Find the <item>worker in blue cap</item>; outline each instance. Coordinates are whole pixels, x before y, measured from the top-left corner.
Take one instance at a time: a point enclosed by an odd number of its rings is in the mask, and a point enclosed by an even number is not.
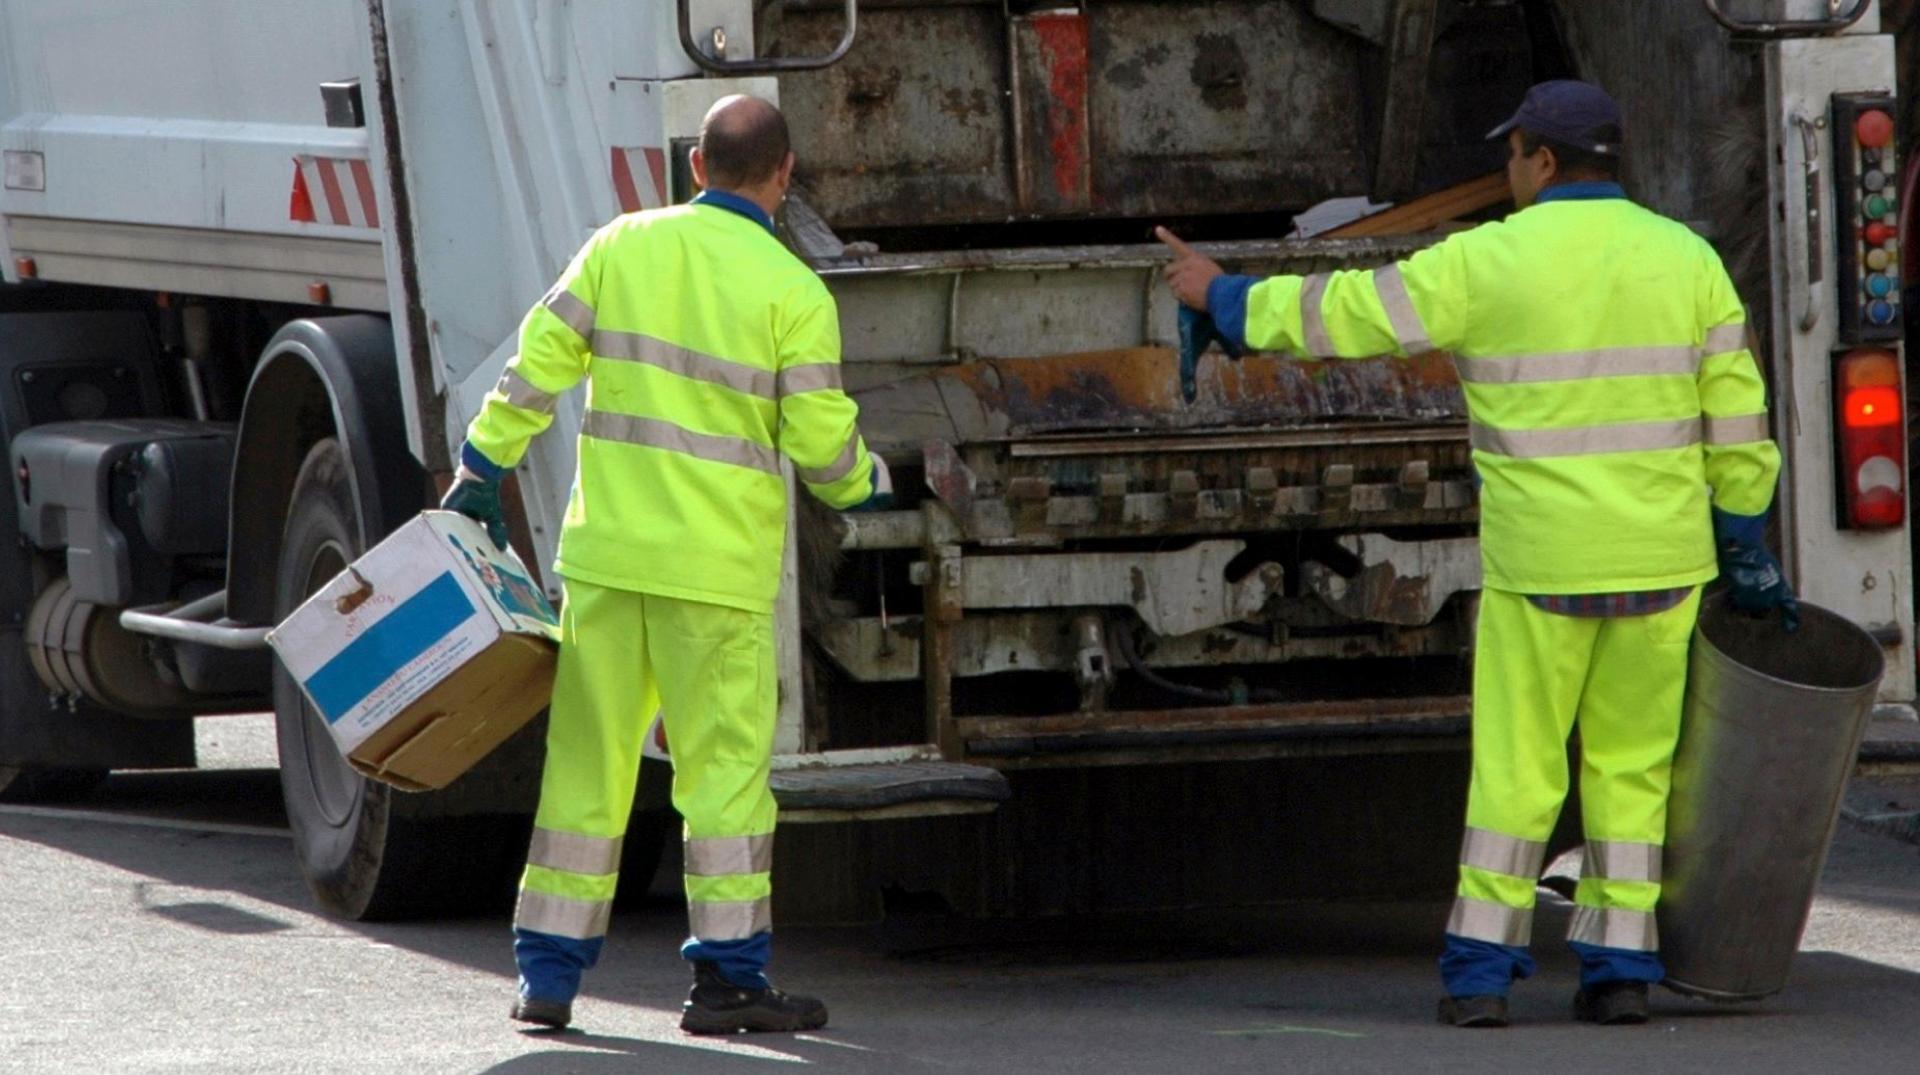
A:
[[[1595,85],[1562,79],[1533,86],[1516,113],[1488,135],[1509,144],[1508,178],[1518,210],[1378,270],[1264,278],[1230,275],[1162,230],[1177,256],[1165,272],[1175,295],[1235,345],[1327,359],[1448,351],[1456,356],[1481,492],[1482,587],[1475,648],[1471,781],[1457,895],[1445,932],[1440,1020],[1454,1026],[1507,1026],[1510,983],[1535,971],[1529,947],[1537,881],[1569,784],[1567,741],[1578,726],[1585,855],[1568,937],[1582,967],[1574,1014],[1602,1025],[1645,1022],[1648,984],[1663,979],[1656,923],[1672,757],[1678,740],[1689,644],[1704,583],[1725,575],[1737,607],[1794,626],[1797,607],[1764,538],[1780,462],[1741,303],[1719,257],[1699,235],[1630,201],[1619,183],[1624,130],[1616,103]]]

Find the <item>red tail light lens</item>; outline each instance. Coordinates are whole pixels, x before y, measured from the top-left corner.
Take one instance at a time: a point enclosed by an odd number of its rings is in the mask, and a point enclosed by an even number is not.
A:
[[[1836,426],[1839,515],[1842,527],[1869,529],[1899,527],[1905,522],[1906,435],[1899,361],[1895,352],[1879,348],[1860,348],[1838,356],[1833,377],[1838,415]]]

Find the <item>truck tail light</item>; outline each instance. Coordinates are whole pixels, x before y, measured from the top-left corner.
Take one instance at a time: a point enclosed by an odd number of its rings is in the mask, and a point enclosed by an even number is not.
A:
[[[1876,529],[1902,526],[1905,519],[1906,429],[1899,360],[1895,351],[1868,346],[1839,354],[1833,374],[1838,414],[1836,424],[1839,522],[1843,528]]]

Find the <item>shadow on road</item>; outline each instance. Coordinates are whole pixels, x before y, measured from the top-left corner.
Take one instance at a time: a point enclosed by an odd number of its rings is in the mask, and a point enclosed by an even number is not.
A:
[[[1838,1069],[1850,1057],[1863,1072],[1891,1055],[1911,1057],[1911,1028],[1920,1017],[1920,974],[1819,947],[1876,952],[1920,923],[1920,855],[1909,863],[1904,847],[1843,828],[1823,886],[1823,900],[1786,995],[1757,1006],[1719,1007],[1656,991],[1654,1028],[1616,1033],[1573,1025],[1567,1013],[1577,966],[1561,944],[1570,906],[1543,895],[1535,931],[1541,972],[1514,990],[1515,1034],[1502,1039],[1462,1034],[1433,1025],[1436,956],[1446,903],[1337,903],[985,922],[930,912],[899,913],[874,926],[781,930],[775,980],[829,999],[836,1021],[824,1034],[707,1040],[680,1037],[675,1027],[687,971],[674,953],[686,927],[678,900],[662,895],[615,916],[607,949],[576,1010],[578,1031],[518,1035],[525,1052],[485,1070],[508,1073],[655,1070],[691,1073],[756,1071],[778,1063],[809,1063],[849,1071],[902,1071],[1006,1056],[999,1070],[1020,1071],[1019,1050],[1080,1049],[1067,1071],[1171,1070],[1141,1066],[1141,1038],[1191,1042],[1195,1050],[1297,1059],[1317,1070],[1407,1070],[1408,1057],[1431,1056],[1430,1070],[1484,1070],[1489,1041],[1548,1043],[1584,1056],[1604,1034],[1609,1070],[1675,1070],[1686,1063],[1724,1071],[1733,1056],[1748,1056],[1748,1071]],[[460,985],[468,1011],[497,1002],[503,1039],[514,977],[506,915],[412,923],[352,923],[318,919],[284,837],[142,828],[44,816],[0,815],[0,833],[131,873],[136,907],[173,928],[220,935],[315,933],[362,938],[481,973],[483,983]],[[273,787],[271,771],[146,775],[113,789],[89,811],[177,796],[232,821],[258,825],[261,816],[239,808]]]

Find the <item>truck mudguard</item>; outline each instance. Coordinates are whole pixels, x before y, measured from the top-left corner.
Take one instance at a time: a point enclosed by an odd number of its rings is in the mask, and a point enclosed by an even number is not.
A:
[[[390,321],[376,315],[352,315],[292,321],[272,337],[251,379],[243,407],[233,476],[227,589],[229,618],[248,623],[264,623],[272,619],[275,570],[294,480],[312,444],[330,435],[338,438],[348,458],[362,541],[368,547],[422,509],[428,501],[428,474],[409,451]]]

